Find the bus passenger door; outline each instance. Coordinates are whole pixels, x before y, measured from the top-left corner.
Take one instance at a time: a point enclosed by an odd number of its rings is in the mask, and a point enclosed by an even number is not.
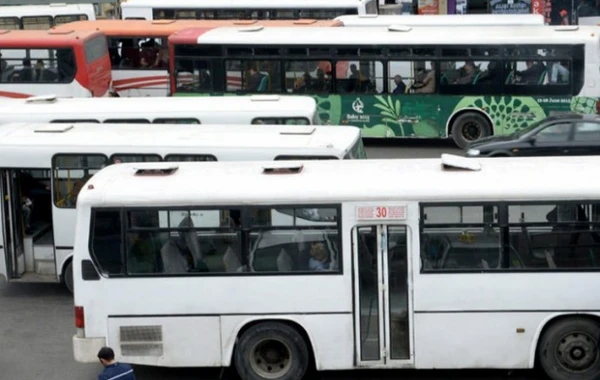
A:
[[[23,246],[23,239],[24,229],[20,205],[21,199],[18,178],[18,172],[13,170],[2,170],[1,175],[1,189],[2,205],[1,210],[2,216],[0,224],[2,228],[2,256],[5,266],[0,265],[0,269],[5,269],[0,274],[6,276],[7,280],[13,278],[17,278],[24,274],[25,270],[25,260]]]
[[[411,277],[408,252],[408,228],[404,225],[372,225],[356,227],[353,232],[355,339],[357,366],[362,367],[387,367],[410,368],[414,366],[413,344],[412,307]]]

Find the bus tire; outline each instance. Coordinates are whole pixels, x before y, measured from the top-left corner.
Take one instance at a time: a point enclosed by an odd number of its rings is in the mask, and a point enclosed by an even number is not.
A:
[[[537,352],[540,365],[549,378],[553,380],[584,380],[600,378],[600,356],[598,351],[600,324],[592,319],[583,317],[574,317],[560,320],[552,324],[542,336]]]
[[[491,125],[485,116],[478,112],[465,112],[456,117],[452,123],[451,130],[452,137],[457,146],[462,149],[466,148],[469,143],[476,141],[480,139],[491,135]]]
[[[235,367],[242,380],[301,380],[308,368],[309,356],[307,345],[301,334],[289,325],[279,322],[265,322],[251,327],[240,337],[237,346],[234,356]]]
[[[71,294],[75,293],[74,292],[73,276],[73,272],[72,259],[66,266],[64,271],[63,274],[63,280],[64,284]]]

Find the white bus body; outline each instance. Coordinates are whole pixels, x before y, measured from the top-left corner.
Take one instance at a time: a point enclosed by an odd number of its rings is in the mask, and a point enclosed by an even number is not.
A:
[[[56,3],[58,4],[38,5],[2,6],[0,10],[0,29],[8,30],[21,29],[50,29],[51,27],[71,22],[83,20],[96,20],[95,10],[93,4],[72,4]]]
[[[470,14],[468,15],[350,15],[337,17],[335,20],[341,21],[344,26],[389,26],[394,25],[417,26],[521,26],[544,25],[544,16],[536,14],[526,14],[506,15],[484,14],[480,15]]]
[[[113,165],[92,177],[78,199],[74,262],[77,334],[73,338],[75,360],[95,363],[100,346],[113,346],[119,359],[132,364],[174,367],[235,366],[243,379],[300,379],[311,358],[318,371],[363,368],[465,369],[470,368],[532,368],[537,358],[552,379],[596,379],[600,371],[597,342],[600,323],[596,289],[600,288],[600,235],[592,248],[582,236],[573,252],[561,244],[563,234],[588,236],[600,233],[600,179],[597,174],[600,157],[497,158],[476,160],[444,155],[439,159],[286,162],[286,171],[267,162],[162,164],[164,175],[152,175],[159,165]],[[164,225],[169,213],[200,214],[218,210],[237,211],[241,224],[220,224],[214,221]],[[197,266],[192,269],[174,269],[169,263],[183,251],[171,250],[172,239],[182,239]],[[568,209],[579,204],[587,214],[576,229],[563,211],[550,223],[553,208]],[[263,216],[276,210],[313,222],[305,227],[295,222],[281,223]],[[133,259],[142,251],[163,264],[141,271]],[[146,248],[135,247],[146,230]],[[262,365],[263,354],[272,361]]]
[[[269,0],[232,0],[225,3],[218,0],[175,0],[167,2],[160,0],[127,0],[121,3],[121,14],[123,19],[144,19],[148,20],[157,19],[196,19],[210,18],[223,19],[244,19],[246,15],[254,19],[295,19],[299,18],[318,19],[332,19],[338,16],[348,14],[377,14],[377,0],[330,0],[325,2],[318,0],[293,0],[276,3]]]
[[[121,124],[37,124],[11,123],[0,125],[0,169],[1,195],[4,200],[0,228],[4,233],[0,239],[0,273],[9,281],[32,282],[54,282],[62,280],[72,289],[69,267],[72,251],[75,220],[75,202],[79,189],[91,175],[103,166],[119,162],[193,160],[197,161],[323,159],[366,158],[359,129],[354,127],[251,125],[206,125],[200,127],[193,125]],[[21,196],[28,196],[34,202],[29,229],[25,227]],[[252,184],[239,184],[246,187]]]
[[[316,103],[312,97],[304,96],[251,95],[249,96],[215,97],[184,97],[94,98],[57,98],[52,96],[23,99],[11,99],[0,102],[0,124],[15,122],[55,123],[59,122],[74,123],[82,122],[119,123],[206,124],[261,124],[316,125],[321,124]]]

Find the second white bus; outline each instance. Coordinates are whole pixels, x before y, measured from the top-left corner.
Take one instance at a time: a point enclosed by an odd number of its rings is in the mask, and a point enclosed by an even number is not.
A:
[[[225,2],[218,0],[174,0],[167,2],[160,0],[127,0],[121,3],[121,14],[123,19],[144,19],[148,20],[167,19],[312,19],[333,19],[341,15],[378,14],[377,0],[331,0],[327,1],[315,0],[292,0],[275,3],[270,0],[232,0]]]
[[[54,96],[44,96],[13,100],[6,100],[0,103],[0,124],[12,122],[69,123],[142,123],[165,124],[270,124],[299,125],[321,125],[316,101],[312,97],[302,96],[253,95],[251,96],[214,97],[176,97],[104,98],[58,98]]]
[[[72,4],[56,3],[58,4],[36,5],[2,6],[0,9],[0,29],[7,30],[23,29],[27,30],[36,29],[50,29],[51,27],[81,20],[96,20],[95,10],[93,4]]]
[[[0,275],[12,282],[64,282],[72,291],[71,261],[74,233],[76,200],[79,191],[87,179],[104,166],[123,162],[263,160],[317,159],[347,159],[366,158],[359,129],[354,127],[251,125],[208,125],[201,128],[191,125],[89,124],[36,124],[12,123],[0,125],[0,196],[2,201],[0,226]],[[253,184],[240,183],[239,186],[247,187]],[[28,205],[27,197],[34,205]],[[202,179],[197,185],[202,188]]]

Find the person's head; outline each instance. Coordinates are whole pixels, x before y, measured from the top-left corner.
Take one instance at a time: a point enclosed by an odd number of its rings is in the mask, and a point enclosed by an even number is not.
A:
[[[324,72],[320,67],[317,71],[317,78],[321,80],[323,80],[325,78],[325,74]]]
[[[22,63],[24,67],[31,67],[31,60],[27,58],[25,59],[23,59]]]
[[[467,61],[464,66],[464,68],[465,72],[470,74],[471,73],[474,71],[474,63],[471,61]]]
[[[318,242],[313,242],[311,243],[310,252],[310,256],[314,258],[316,260],[322,262],[328,259],[328,255],[324,245],[323,242],[317,241]]]
[[[394,78],[394,81],[396,85],[399,85],[402,81],[402,77],[400,75],[396,75]]]
[[[352,73],[356,73],[358,70],[356,65],[355,64],[351,64],[350,69],[350,70]]]
[[[98,353],[98,357],[103,366],[111,365],[114,361],[115,357],[114,350],[109,347],[102,347]]]

